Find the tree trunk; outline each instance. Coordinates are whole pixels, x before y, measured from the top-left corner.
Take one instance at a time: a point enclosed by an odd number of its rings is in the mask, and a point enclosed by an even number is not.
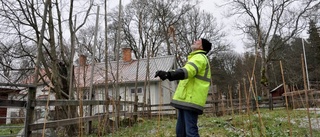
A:
[[[51,0],[49,3],[49,11],[48,9],[49,16],[48,27],[50,39],[50,48],[51,66],[51,70],[52,74],[50,78],[54,87],[52,87],[56,94],[56,99],[68,99],[69,97],[66,93],[69,89],[69,87],[67,81],[67,68],[62,62],[58,62],[58,60],[59,60],[57,55],[55,41],[54,28],[52,12]],[[68,106],[63,106],[59,109],[56,109],[56,115],[55,119],[67,119],[68,117]],[[68,136],[72,136],[76,133],[76,129],[77,129],[75,125],[71,125],[66,127]],[[76,107],[72,107],[74,111],[70,111],[73,112],[77,112],[75,108]],[[51,72],[47,72],[48,75]]]

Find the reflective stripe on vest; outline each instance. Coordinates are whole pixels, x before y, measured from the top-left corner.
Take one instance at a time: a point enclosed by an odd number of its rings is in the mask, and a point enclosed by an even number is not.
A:
[[[206,57],[202,54],[201,54],[206,60],[207,62],[204,76],[196,75],[195,77],[199,79],[204,81],[211,82],[210,79],[209,77],[208,79],[209,67],[209,63]],[[197,70],[198,70],[197,66],[196,69]]]
[[[187,64],[189,64],[195,68],[196,70],[196,74],[198,74],[199,70],[197,66],[192,62],[188,62]]]

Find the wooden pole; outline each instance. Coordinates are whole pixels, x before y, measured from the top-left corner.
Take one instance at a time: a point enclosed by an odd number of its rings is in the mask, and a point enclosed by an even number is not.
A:
[[[250,133],[252,136],[253,134],[252,123],[251,119],[250,110],[250,105],[249,100],[250,102],[250,97],[248,96],[250,96],[246,87],[246,81],[247,80],[243,79],[243,84],[245,96],[246,103],[246,107],[247,109],[246,110],[249,121]]]
[[[260,136],[266,136],[265,133],[265,128],[263,124],[261,116],[258,104],[257,95],[257,94],[254,89],[252,81],[256,78],[254,76],[255,72],[255,68],[258,55],[258,53],[255,57],[255,59],[252,72],[251,74],[251,78],[249,75],[248,73],[248,75],[249,85],[250,83],[249,91],[249,95],[250,93],[252,94],[253,98],[252,101],[253,109],[254,111],[256,107],[257,108],[259,109],[257,109],[258,111],[259,120],[261,128],[260,132]],[[264,56],[261,58],[264,59]],[[255,80],[254,82],[256,83]],[[263,60],[262,62],[264,62]],[[251,89],[251,92],[250,91]]]
[[[232,113],[232,118],[234,115],[234,111],[233,104],[233,100],[231,88],[228,84],[228,86],[229,96],[231,109]]]
[[[273,98],[271,93],[269,93],[269,110],[273,110]]]
[[[238,90],[237,88],[238,93],[239,105],[239,114],[241,114],[242,108],[241,95],[242,97],[241,92],[241,84],[239,81],[238,86]]]
[[[213,90],[212,88],[213,99],[211,100],[218,100],[219,100],[217,88],[217,86],[212,84],[212,82],[210,83],[214,86],[212,86]],[[216,102],[215,101],[213,105],[214,109],[214,112],[216,116],[219,116],[219,102],[217,101]]]
[[[46,0],[45,2],[42,20],[42,26],[40,32],[40,36],[39,40],[37,44],[37,58],[35,66],[34,79],[33,83],[35,84],[33,85],[37,85],[38,81],[39,72],[40,66],[40,60],[42,60],[43,60],[43,58],[41,59],[42,55],[42,46],[44,37],[44,33],[46,24],[47,12],[49,5],[51,2],[51,0]],[[36,92],[36,87],[29,87],[28,99],[26,109],[25,125],[25,129],[24,134],[26,137],[30,137],[32,132],[29,125],[33,122],[34,109],[35,108],[31,106],[32,102],[33,101],[35,100]]]
[[[310,117],[309,105],[309,101],[307,91],[309,88],[306,81],[306,70],[304,68],[306,67],[304,67],[306,62],[304,62],[303,57],[303,55],[301,55],[302,65],[303,75],[304,85],[304,89],[305,95],[306,105],[308,117],[309,126],[310,134],[311,137],[313,136],[312,133],[312,127]]]
[[[93,94],[93,77],[95,76],[93,76],[95,64],[95,53],[96,49],[95,48],[97,44],[97,34],[98,36],[97,32],[99,27],[97,26],[99,26],[98,22],[99,24],[99,12],[100,6],[98,6],[97,9],[95,29],[94,36],[94,42],[93,51],[92,60],[91,73],[90,78],[91,76],[90,82],[89,99],[90,100],[92,100]],[[89,121],[88,124],[88,132],[86,133],[90,134],[92,130],[92,121]],[[89,105],[89,116],[92,116],[92,105]]]
[[[116,55],[116,76],[115,93],[115,100],[118,100],[120,95],[119,94],[120,90],[119,92],[119,49],[121,44],[120,39],[120,32],[122,24],[121,21],[122,2],[122,0],[119,0],[119,6],[118,21],[117,36],[116,40],[117,38]],[[115,118],[115,129],[117,130],[119,128],[120,118],[119,114],[120,110],[119,111],[120,105],[117,101],[115,109],[116,113],[114,114],[116,115]]]
[[[135,101],[134,108],[134,113],[133,117],[134,121],[137,121],[138,115],[137,110],[138,112],[138,94],[137,96],[138,88],[138,80],[139,72],[140,60],[141,56],[142,55],[138,54],[139,55],[137,59],[136,77],[135,78],[135,89],[134,89],[135,91],[134,98],[135,96],[134,101]],[[140,48],[142,33],[141,24],[141,20],[142,16],[140,10],[139,13],[139,36],[140,34],[139,38],[138,45]],[[145,91],[145,88],[144,89]],[[145,97],[145,94],[144,95]]]
[[[306,86],[308,90],[310,89],[310,85],[309,80],[308,70],[306,56],[304,43],[304,39],[302,37],[302,41],[303,53],[303,58],[304,62],[303,65],[305,69],[303,73],[304,73],[304,79],[306,77],[307,82],[305,86]]]
[[[30,137],[32,132],[29,125],[33,122],[34,108],[35,107],[31,106],[32,102],[35,100],[36,92],[36,87],[29,87],[28,98],[27,100],[26,111],[25,124],[24,122],[25,131],[24,135],[27,137]]]
[[[107,130],[111,129],[109,123],[109,106],[110,102],[109,95],[109,87],[108,78],[109,80],[108,74],[108,70],[109,68],[108,63],[109,59],[108,46],[108,25],[107,18],[108,12],[107,6],[108,8],[108,1],[106,0],[104,2],[104,7],[105,13],[104,17],[105,29],[105,62],[105,95],[105,112],[104,122],[101,123],[102,128],[102,132],[99,136],[104,134]]]
[[[292,130],[291,125],[290,114],[288,110],[288,105],[287,105],[286,109],[287,107],[287,111],[288,123],[290,131],[289,129],[289,131],[290,137],[292,136]],[[280,60],[280,66],[282,77],[284,90],[284,94],[286,95],[285,81],[284,76],[282,65],[282,63]],[[286,104],[288,104],[288,102],[287,96],[285,96],[286,101]]]

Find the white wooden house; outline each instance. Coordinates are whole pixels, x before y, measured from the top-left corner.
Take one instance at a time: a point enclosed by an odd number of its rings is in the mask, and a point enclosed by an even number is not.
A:
[[[3,124],[11,124],[14,119],[11,117],[15,117],[16,120],[18,116],[19,118],[19,110],[21,110],[21,108],[13,107],[0,107],[0,125]],[[0,86],[0,99],[3,100],[18,100],[21,98],[21,94],[19,94],[19,93],[22,89],[18,87],[8,86]],[[11,84],[10,80],[5,76],[2,74],[0,74],[0,83],[4,83]]]
[[[174,91],[176,87],[176,82],[167,80],[163,81],[154,77],[157,70],[169,70],[173,68],[175,59],[174,56],[152,57],[148,59],[146,58],[138,60],[131,57],[131,49],[127,48],[123,48],[122,57],[118,64],[117,61],[112,61],[108,62],[108,69],[107,71],[104,63],[87,64],[86,56],[80,54],[79,61],[79,65],[74,66],[74,76],[75,74],[74,83],[74,97],[77,99],[89,100],[90,88],[95,96],[91,100],[105,100],[106,92],[106,70],[108,75],[108,99],[115,100],[116,91],[120,97],[120,101],[133,102],[135,98],[135,90],[137,86],[138,103],[144,103],[153,105],[160,104],[166,104],[170,103]],[[44,85],[38,84],[36,92],[36,99],[46,99],[55,100],[54,93],[49,92],[50,88]],[[105,113],[106,111],[102,105],[93,106],[93,115],[99,113]],[[121,111],[132,112],[133,110],[133,105],[127,104],[121,104]],[[152,109],[162,109],[171,108],[170,106],[153,107]],[[88,116],[88,106],[84,106],[84,114]],[[30,77],[24,84],[29,83],[34,78]],[[47,83],[51,83],[48,78],[44,77]],[[113,109],[112,105],[109,106],[109,113]],[[45,75],[44,70],[40,70],[41,75]],[[117,76],[118,71],[118,86],[116,86]],[[144,93],[146,93],[146,98],[144,102]],[[90,87],[92,81],[93,86]],[[50,110],[54,109],[52,106]],[[42,109],[37,107],[37,109]]]
[[[146,58],[138,60],[131,58],[131,50],[125,47],[122,52],[123,59],[119,61],[117,68],[117,61],[108,62],[108,72],[107,70],[108,78],[108,94],[110,99],[114,100],[117,91],[120,97],[120,101],[129,101],[133,102],[135,98],[135,89],[137,88],[138,103],[144,103],[153,105],[158,104],[166,104],[170,103],[174,91],[176,87],[176,82],[166,80],[162,81],[158,78],[154,77],[157,70],[164,70],[166,71],[172,69],[175,61],[174,56],[153,57],[148,59]],[[86,64],[86,56],[80,56],[79,61],[79,66],[75,67],[75,71],[76,88],[82,90],[75,93],[83,93],[83,98],[88,99],[90,88],[91,81],[93,83],[92,92],[94,95],[93,100],[104,100],[106,95],[105,93],[106,85],[106,70],[105,63],[89,64],[91,65]],[[121,104],[121,111],[126,111],[133,112],[133,105],[125,104]],[[101,113],[105,112],[102,106],[94,106],[93,114]],[[151,109],[163,109],[170,108],[170,106],[154,108]],[[118,75],[118,86],[115,85],[117,80]],[[146,98],[144,101],[144,92],[146,94]],[[111,109],[108,111],[111,111],[112,107],[108,107]]]
[[[0,99],[6,100],[10,100],[27,101],[27,98],[28,88],[24,87],[8,86],[0,86]],[[0,124],[3,123],[9,124],[12,123],[22,122],[22,120],[25,115],[25,110],[24,108],[14,107],[3,107],[1,108],[0,109],[0,117],[7,117],[6,119],[2,118],[0,120]],[[36,93],[36,99],[45,99],[55,100],[55,94],[51,92],[50,94],[49,92],[49,88],[44,84],[40,84],[37,86]],[[36,115],[37,120],[38,118],[43,117],[42,115],[44,114],[45,108],[44,106],[41,107],[37,106],[39,107],[35,107]],[[4,83],[13,84],[9,79],[2,75],[0,75],[0,83]],[[29,78],[25,80],[23,84],[29,84],[28,82],[30,81],[32,77],[27,77]],[[54,110],[54,106],[50,106],[49,108],[50,110]],[[40,72],[44,74],[44,71]]]

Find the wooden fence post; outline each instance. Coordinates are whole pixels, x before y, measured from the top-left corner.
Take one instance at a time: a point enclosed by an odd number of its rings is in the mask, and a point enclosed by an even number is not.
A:
[[[36,87],[29,87],[28,92],[26,110],[25,122],[24,125],[25,129],[24,133],[25,137],[30,137],[32,132],[29,125],[33,122],[34,111],[34,107],[32,105],[33,101],[34,102],[36,94]]]
[[[293,100],[288,96],[290,95],[286,95],[285,98],[287,99],[288,105],[287,103],[288,107],[288,108],[293,109],[294,109],[293,105],[294,107],[293,102]]]
[[[273,99],[272,94],[269,93],[269,110],[273,110]]]
[[[149,97],[148,102],[148,109],[147,107],[148,111],[148,117],[151,118],[152,118],[151,107],[151,101]]]
[[[134,107],[134,111],[133,116],[135,123],[137,121],[138,117],[138,99],[139,101],[138,96],[135,96]],[[137,92],[137,91],[136,90],[136,92]]]
[[[219,100],[223,103],[220,104],[224,103],[221,101],[223,100],[220,100],[219,97],[218,93],[214,93],[214,98],[215,98],[214,102],[215,114],[216,116],[220,116],[219,111],[220,111],[219,106]]]
[[[213,104],[214,110],[213,114],[214,112],[216,116],[219,116],[219,101],[218,103],[219,98],[219,94],[217,90],[217,86],[215,85],[213,85],[212,90],[213,88],[212,92],[213,98],[212,100],[214,105]]]
[[[257,107],[256,106],[256,101],[253,97],[253,99],[251,99],[252,107],[252,111],[256,111]]]

